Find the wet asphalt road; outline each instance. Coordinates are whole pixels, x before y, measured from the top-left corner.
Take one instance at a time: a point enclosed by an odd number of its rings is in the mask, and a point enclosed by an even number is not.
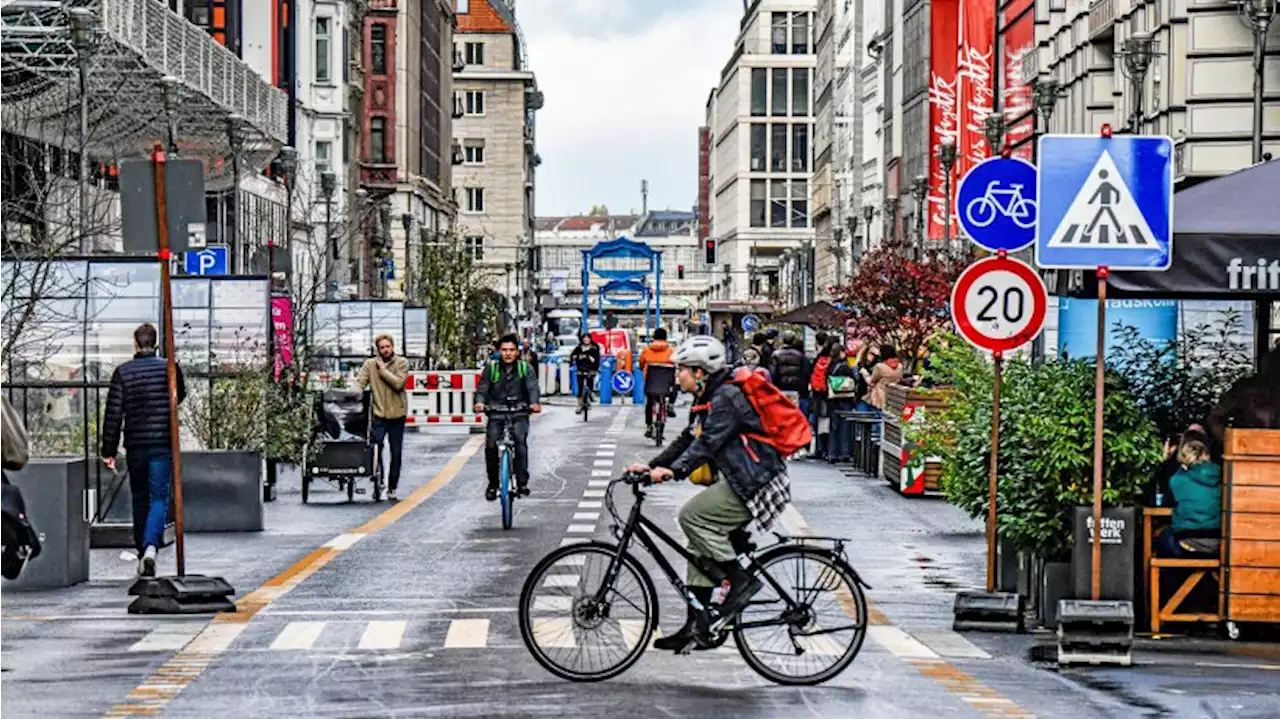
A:
[[[263,534],[191,535],[188,564],[193,570],[225,576],[236,586],[243,614],[210,619],[130,617],[124,611],[130,568],[111,552],[95,550],[93,581],[64,591],[3,594],[3,689],[0,706],[3,717],[122,716],[402,717],[605,716],[879,717],[954,716],[1132,717],[1143,716],[1280,717],[1280,662],[1267,646],[1234,657],[1194,652],[1140,654],[1136,669],[1059,671],[1030,662],[1031,636],[958,635],[949,629],[953,592],[982,583],[982,527],[938,500],[905,499],[875,479],[850,477],[826,464],[798,460],[792,464],[794,507],[780,526],[781,531],[850,537],[850,559],[870,586],[873,625],[858,659],[840,677],[815,688],[774,686],[751,671],[731,647],[679,657],[651,649],[627,674],[600,684],[573,684],[556,678],[537,665],[521,642],[515,613],[520,589],[533,564],[567,540],[610,538],[608,513],[598,506],[601,479],[656,451],[644,438],[641,408],[598,408],[586,425],[566,407],[554,407],[532,424],[533,496],[518,503],[514,529],[502,530],[497,505],[485,502],[481,440],[462,434],[410,434],[399,504],[345,503],[336,490],[313,490],[312,504],[301,506],[297,480],[285,478]],[[650,490],[646,513],[672,532],[676,508],[697,489],[681,483]],[[659,576],[663,629],[677,627],[684,612]]]

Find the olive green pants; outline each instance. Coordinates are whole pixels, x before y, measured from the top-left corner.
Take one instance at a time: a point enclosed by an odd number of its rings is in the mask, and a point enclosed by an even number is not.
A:
[[[731,531],[740,527],[753,519],[753,515],[723,478],[702,490],[683,505],[678,514],[678,522],[687,540],[687,548],[695,555],[717,561],[731,561],[737,556],[728,537]],[[713,587],[713,582],[690,563],[686,579],[689,586]]]

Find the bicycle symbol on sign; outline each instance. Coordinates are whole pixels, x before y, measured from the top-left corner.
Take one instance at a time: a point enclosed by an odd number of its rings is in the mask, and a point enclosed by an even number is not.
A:
[[[984,194],[970,202],[966,209],[966,219],[975,227],[985,227],[991,224],[998,215],[1004,215],[1020,228],[1029,229],[1035,225],[1037,206],[1034,200],[1022,197],[1023,184],[1011,183],[1007,189],[996,189],[1000,182],[996,180],[989,183]]]

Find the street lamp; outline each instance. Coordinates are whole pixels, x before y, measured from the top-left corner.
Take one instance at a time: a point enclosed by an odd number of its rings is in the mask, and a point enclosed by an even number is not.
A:
[[[88,77],[91,58],[97,44],[98,17],[91,9],[76,6],[68,11],[72,44],[77,58],[79,86],[79,138],[78,191],[80,247],[83,254],[97,248],[90,246],[88,230],[89,214],[88,183],[89,168],[88,151],[89,131],[88,127],[89,109]]]
[[[326,280],[326,296],[331,300],[336,298],[336,268],[338,259],[337,247],[333,237],[332,228],[332,201],[336,188],[336,174],[326,168],[321,174],[320,180],[321,194],[325,201],[325,237],[326,255],[328,259],[325,276]]]
[[[957,149],[955,139],[951,137],[945,137],[940,141],[939,150],[939,160],[944,171],[945,197],[944,220],[944,241],[948,247],[951,240],[952,175],[952,171],[957,159]]]
[[[294,182],[298,163],[298,150],[291,146],[283,146],[280,151],[277,158],[277,165],[284,177],[286,189],[286,221],[285,248],[286,254],[289,259],[285,276],[287,280],[291,274],[293,253],[292,252],[292,239],[293,235],[292,218],[293,210],[292,206]],[[275,282],[275,258],[274,241],[269,234],[268,262],[269,266],[268,272],[273,286]]]
[[[885,237],[896,239],[896,230],[897,214],[900,203],[900,198],[896,195],[886,196],[884,203],[884,209],[883,216]]]
[[[406,299],[412,301],[414,286],[413,248],[412,237],[413,215],[409,213],[404,213],[399,217],[403,228],[405,245],[404,254],[405,259],[404,280],[405,295]]]
[[[238,223],[240,211],[239,198],[240,155],[243,147],[245,118],[238,114],[233,113],[226,116],[226,130],[231,154],[232,174],[228,211],[227,242],[234,274],[240,266],[238,259],[241,255],[238,245]]]
[[[924,255],[925,235],[925,206],[929,189],[928,178],[922,174],[915,177],[912,183],[911,194],[916,201],[917,249],[917,260],[922,259]]]
[[[993,112],[985,116],[983,122],[983,134],[987,144],[989,157],[995,157],[1003,148],[1003,139],[1005,131],[1005,123],[1003,115],[999,113]]]
[[[871,246],[871,229],[873,220],[876,213],[876,209],[872,204],[868,204],[863,207],[863,218],[862,235],[856,246],[859,248],[859,257],[854,259],[860,259],[861,250],[864,249],[870,252]]]
[[[1270,27],[1280,10],[1280,0],[1236,0],[1237,8],[1241,16],[1252,30],[1254,45],[1253,63],[1254,67],[1252,140],[1252,160],[1255,164],[1263,161],[1262,133],[1263,127],[1263,101],[1267,36]]]
[[[160,81],[162,88],[164,111],[167,127],[167,151],[175,156],[178,152],[178,147],[176,142],[177,134],[177,121],[175,112],[181,101],[181,84],[177,77],[170,75],[165,75]]]
[[[1140,135],[1144,104],[1143,99],[1144,82],[1152,60],[1157,54],[1155,41],[1151,33],[1135,33],[1124,40],[1119,55],[1122,60],[1121,66],[1123,74],[1131,81],[1134,98],[1134,109],[1129,119],[1130,133]]]

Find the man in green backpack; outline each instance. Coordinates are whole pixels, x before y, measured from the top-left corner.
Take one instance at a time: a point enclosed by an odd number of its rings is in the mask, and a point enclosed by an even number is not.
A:
[[[475,412],[489,414],[485,452],[488,484],[485,494],[487,500],[496,501],[499,484],[499,452],[498,445],[508,422],[515,445],[514,470],[517,487],[517,496],[527,496],[530,492],[528,485],[529,480],[527,440],[529,425],[529,413],[541,413],[540,392],[535,369],[528,362],[519,359],[518,337],[509,333],[499,340],[499,360],[488,363],[481,374],[477,388]]]

